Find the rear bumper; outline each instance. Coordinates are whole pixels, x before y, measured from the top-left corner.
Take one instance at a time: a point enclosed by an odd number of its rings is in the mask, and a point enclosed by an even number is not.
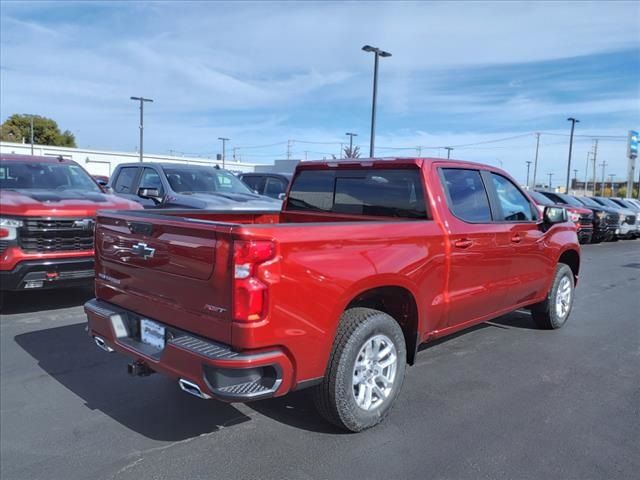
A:
[[[11,270],[0,270],[0,288],[7,291],[16,290],[54,288],[84,285],[90,285],[94,278],[94,262],[93,257],[88,258],[72,258],[66,259],[62,258],[42,260],[29,260],[20,262]]]
[[[150,369],[176,379],[197,385],[206,396],[229,402],[242,402],[284,395],[291,389],[293,374],[293,364],[283,350],[277,347],[253,351],[236,352],[231,347],[150,319],[165,328],[165,348],[157,348],[141,342],[139,328],[141,316],[104,301],[94,299],[84,304],[88,320],[88,334],[106,346],[106,350],[112,349],[142,363]]]

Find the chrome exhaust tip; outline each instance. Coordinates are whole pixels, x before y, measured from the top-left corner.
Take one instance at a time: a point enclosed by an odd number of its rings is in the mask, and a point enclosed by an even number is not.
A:
[[[202,392],[198,385],[194,383],[184,379],[180,379],[178,383],[181,389],[185,392],[195,396],[202,399],[209,399],[212,397]]]
[[[93,337],[94,341],[97,346],[103,350],[110,353],[115,351],[115,350],[107,345],[105,341],[101,337],[95,336]]]

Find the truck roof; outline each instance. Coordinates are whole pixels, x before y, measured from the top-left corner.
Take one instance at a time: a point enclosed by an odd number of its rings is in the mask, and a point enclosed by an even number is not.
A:
[[[15,154],[10,154],[2,153],[0,156],[0,160],[5,161],[27,161],[38,162],[55,163],[59,163],[76,164],[76,162],[70,159],[65,158],[60,156],[38,156]]]
[[[419,168],[429,166],[435,162],[454,164],[458,166],[467,166],[471,168],[478,168],[489,169],[497,171],[502,171],[501,169],[484,164],[468,161],[438,158],[424,157],[407,158],[391,157],[386,158],[370,158],[342,159],[315,161],[305,161],[301,162],[297,165],[297,169],[307,169],[346,168],[358,168],[362,167],[373,168],[385,168],[406,167],[415,166]]]
[[[138,162],[132,162],[122,163],[118,164],[118,167],[129,167],[133,166],[136,167],[143,166],[166,167],[194,168],[215,168],[216,164],[206,165],[208,164],[192,164],[176,162],[142,162],[136,161]]]

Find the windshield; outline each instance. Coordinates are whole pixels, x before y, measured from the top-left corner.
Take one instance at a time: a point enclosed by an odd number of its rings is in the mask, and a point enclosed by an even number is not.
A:
[[[4,161],[0,163],[0,189],[33,189],[56,190],[76,190],[88,192],[102,192],[98,186],[84,169],[76,164],[68,163],[38,162]]]
[[[602,206],[587,197],[577,197],[579,201],[583,204],[587,206],[598,208]]]
[[[170,186],[175,192],[182,193],[220,193],[253,194],[253,192],[240,180],[230,173],[223,170],[218,170],[211,167],[191,168],[163,168]]]
[[[617,209],[623,208],[608,199],[604,198],[597,198],[595,200],[605,206],[611,207]]]
[[[528,191],[529,195],[533,198],[536,203],[541,205],[552,206],[556,204],[550,199],[544,195],[538,192],[534,191]]]
[[[580,201],[579,201],[575,198],[569,195],[563,194],[557,194],[563,201],[565,203],[569,205],[577,207],[581,207],[583,206]]]

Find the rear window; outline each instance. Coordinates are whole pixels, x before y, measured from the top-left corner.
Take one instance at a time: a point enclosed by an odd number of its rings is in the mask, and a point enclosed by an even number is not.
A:
[[[359,169],[355,170],[303,170],[294,179],[287,202],[286,210],[297,211],[322,212],[361,215],[423,219],[427,218],[425,198],[419,169]]]

